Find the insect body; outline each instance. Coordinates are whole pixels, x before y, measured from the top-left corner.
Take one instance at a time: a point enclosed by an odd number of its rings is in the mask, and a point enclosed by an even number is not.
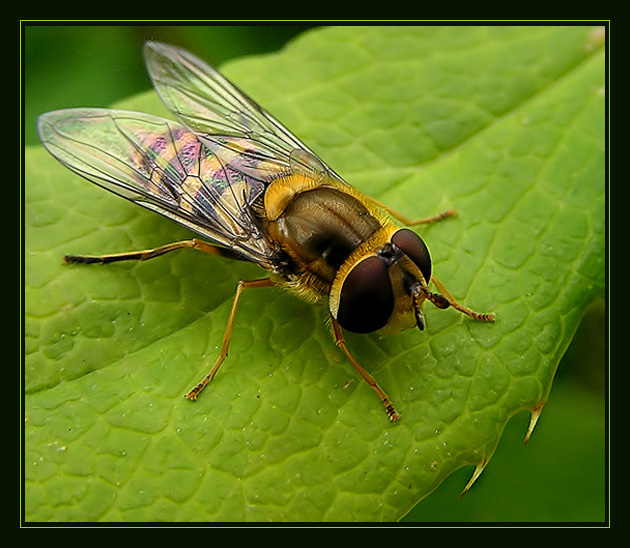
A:
[[[311,302],[327,298],[334,339],[355,368],[379,396],[392,422],[400,417],[391,401],[369,373],[354,359],[343,338],[342,329],[359,333],[396,331],[412,327],[425,328],[422,306],[428,300],[440,309],[451,306],[477,320],[494,321],[493,315],[476,313],[456,302],[433,275],[430,254],[421,237],[404,226],[431,222],[453,214],[452,210],[428,219],[410,221],[358,192],[318,159],[302,142],[212,68],[182,49],[158,43],[146,43],[145,57],[152,80],[166,106],[173,112],[178,122],[140,113],[102,109],[69,109],[42,114],[37,127],[42,143],[61,163],[94,183],[177,222],[209,240],[190,239],[143,251],[100,256],[65,256],[66,263],[106,263],[124,260],[144,260],[187,247],[229,258],[254,262],[270,272],[269,278],[239,282],[218,360],[205,378],[186,395],[192,401],[212,379],[227,355],[237,304],[244,288],[280,286]],[[432,279],[440,293],[428,289]]]

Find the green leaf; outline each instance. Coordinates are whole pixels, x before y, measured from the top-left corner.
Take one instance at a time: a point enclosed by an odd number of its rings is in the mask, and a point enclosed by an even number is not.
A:
[[[147,248],[190,237],[187,231],[75,177],[38,146],[26,150],[25,223],[25,508],[28,521],[396,521],[454,471],[470,463],[481,470],[494,453],[506,423],[520,410],[536,411],[546,402],[557,366],[588,304],[604,294],[604,55],[599,28],[549,27],[338,27],[307,32],[279,54],[240,60],[225,67],[224,73],[271,111],[354,186],[410,217],[427,216],[454,206],[459,216],[420,230],[433,255],[436,275],[461,303],[498,316],[494,325],[475,322],[454,311],[426,307],[427,330],[390,335],[346,336],[354,356],[373,374],[397,406],[402,420],[390,425],[378,399],[346,361],[325,326],[326,308],[310,306],[277,289],[246,291],[239,306],[228,360],[195,405],[181,396],[208,371],[218,352],[237,281],[265,275],[256,267],[187,251],[142,263],[87,267],[61,265],[63,254],[97,254]],[[138,96],[117,107],[164,114],[154,93]]]

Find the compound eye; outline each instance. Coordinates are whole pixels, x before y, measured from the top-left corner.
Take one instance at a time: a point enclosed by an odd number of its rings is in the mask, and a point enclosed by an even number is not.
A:
[[[337,320],[341,326],[349,331],[359,333],[367,333],[375,331],[385,326],[388,322],[394,307],[394,297],[387,266],[377,256],[372,256],[356,264],[349,272],[342,284],[337,315]]]
[[[391,242],[406,254],[406,256],[415,263],[422,273],[426,284],[430,282],[432,268],[430,255],[427,247],[422,239],[415,233],[408,229],[399,229],[392,237]]]

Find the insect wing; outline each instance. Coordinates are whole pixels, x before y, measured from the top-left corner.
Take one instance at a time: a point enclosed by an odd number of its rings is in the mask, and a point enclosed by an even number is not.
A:
[[[229,168],[190,131],[178,123],[147,114],[103,109],[68,109],[45,114],[40,117],[38,127],[40,139],[49,152],[68,168],[98,185],[134,202],[174,220],[199,234],[235,251],[244,258],[269,268],[268,259],[271,253],[268,242],[255,226],[250,216],[249,205],[263,190],[262,184],[247,179],[244,175]]]
[[[154,85],[167,108],[203,142],[232,167],[262,182],[267,183],[282,174],[299,169],[311,176],[322,176],[326,174],[343,181],[296,137],[286,128],[217,71],[187,51],[163,43],[147,42],[144,49],[146,63]]]

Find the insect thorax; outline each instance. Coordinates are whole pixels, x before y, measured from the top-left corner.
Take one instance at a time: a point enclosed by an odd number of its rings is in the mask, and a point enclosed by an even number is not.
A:
[[[334,184],[319,184],[300,175],[293,175],[273,182],[265,196],[265,209],[268,214],[268,233],[292,260],[286,278],[297,278],[293,289],[304,293],[306,298],[327,295],[338,270],[355,249],[382,227],[381,223],[360,199]]]

